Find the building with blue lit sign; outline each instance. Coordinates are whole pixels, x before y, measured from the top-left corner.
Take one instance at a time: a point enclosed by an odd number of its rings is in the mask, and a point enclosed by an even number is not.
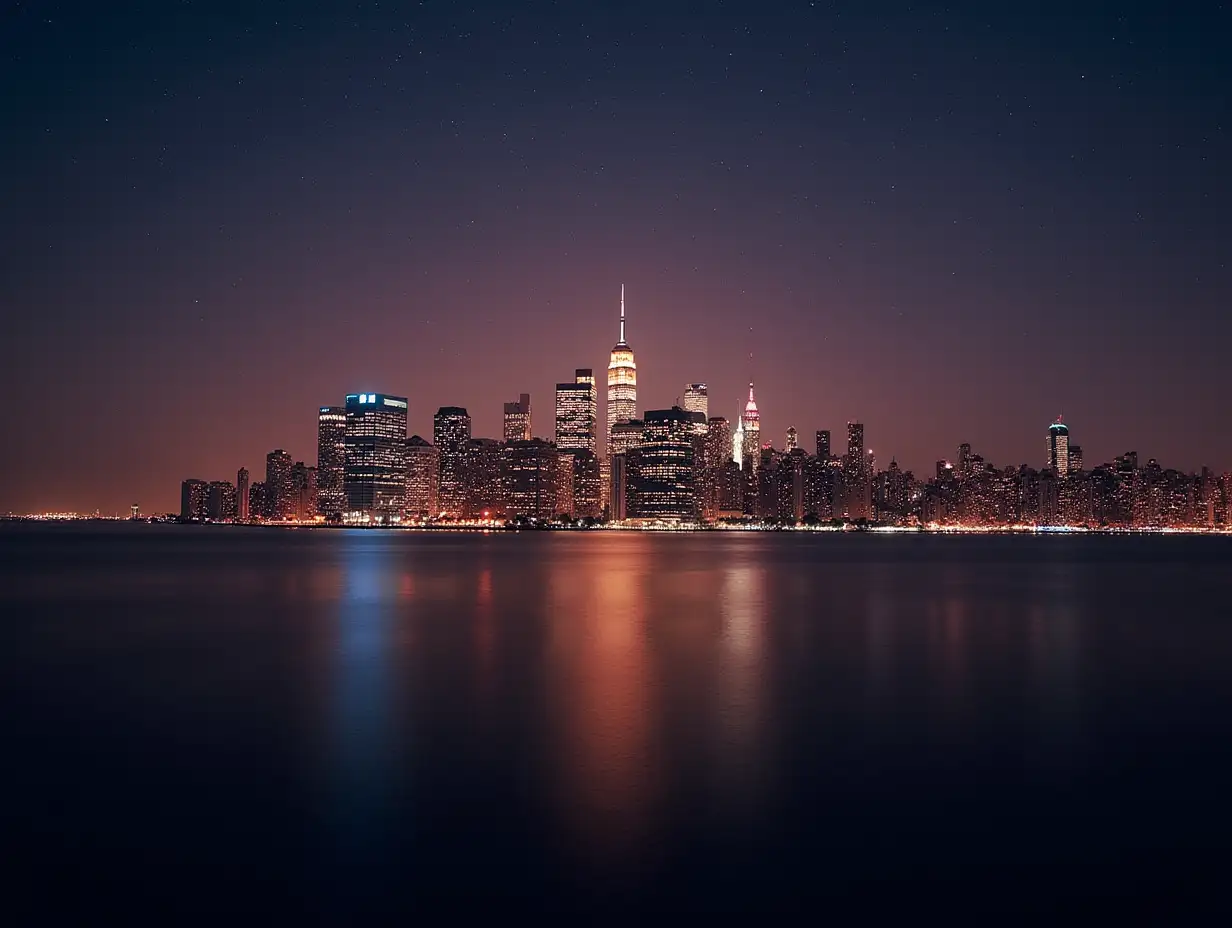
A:
[[[382,519],[399,516],[405,505],[407,417],[407,398],[374,393],[348,394],[345,405],[344,480],[346,507],[349,513],[360,513]]]

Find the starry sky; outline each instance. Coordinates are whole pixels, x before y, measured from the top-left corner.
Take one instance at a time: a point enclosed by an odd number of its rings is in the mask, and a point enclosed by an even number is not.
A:
[[[579,367],[606,368],[624,283],[643,410],[670,406],[691,380],[710,384],[711,413],[734,417],[754,376],[765,436],[779,446],[793,424],[811,452],[813,431],[861,419],[876,456],[926,474],[964,440],[996,464],[1044,464],[1046,425],[1062,412],[1090,467],[1130,448],[1180,468],[1232,469],[1226,374],[1232,345],[1231,67],[1223,46],[1232,26],[1228,5],[1094,2],[1013,4],[783,3],[252,3],[151,1],[144,3],[11,3],[0,24],[0,211],[0,382],[15,421],[0,458],[0,510],[176,510],[182,478],[231,479],[242,464],[259,476],[272,447],[314,463],[316,408],[362,390],[408,395],[411,430],[428,436],[439,405],[467,406],[478,436],[499,436],[502,403],[532,393],[536,433],[550,438],[552,387]]]

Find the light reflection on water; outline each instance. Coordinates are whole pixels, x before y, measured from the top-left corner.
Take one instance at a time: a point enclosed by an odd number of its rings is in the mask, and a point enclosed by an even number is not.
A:
[[[357,531],[298,533],[155,529],[106,535],[50,530],[10,539],[0,563],[5,711],[0,726],[21,800],[7,820],[26,857],[55,872],[75,853],[76,872],[175,886],[177,875],[225,865],[292,884],[309,899],[321,884],[351,886],[340,906],[401,888],[414,897],[456,900],[493,893],[585,905],[608,877],[632,898],[666,892],[700,908],[737,899],[751,908],[807,885],[874,898],[880,886],[957,888],[1000,880],[1007,888],[1159,886],[1158,867],[1175,861],[1180,875],[1199,873],[1232,826],[1224,807],[1232,710],[1229,551],[1220,539],[779,537],[763,535],[538,534],[440,537]],[[319,865],[308,880],[289,861]]]
[[[383,812],[391,800],[391,781],[396,759],[395,745],[398,740],[397,714],[399,703],[396,629],[400,618],[399,607],[407,608],[413,600],[414,581],[411,575],[403,574],[379,552],[370,551],[361,532],[349,531],[344,537],[340,558],[343,566],[342,593],[338,603],[334,677],[336,694],[332,707],[333,756],[336,764],[336,817],[343,847],[356,851],[374,846],[382,826]]]
[[[768,607],[764,565],[752,558],[734,558],[722,569],[719,596],[719,611],[722,621],[721,649],[714,709],[718,724],[719,742],[716,764],[723,794],[729,805],[756,804],[761,784],[758,775],[766,748],[763,739],[762,716],[765,706],[764,653]]]
[[[582,846],[601,858],[625,853],[646,834],[660,760],[654,748],[655,702],[660,696],[650,661],[646,619],[647,552],[636,535],[621,539],[619,558],[585,554],[549,565],[546,598],[549,640],[547,657],[554,727],[561,733],[557,753],[566,817],[582,837]]]

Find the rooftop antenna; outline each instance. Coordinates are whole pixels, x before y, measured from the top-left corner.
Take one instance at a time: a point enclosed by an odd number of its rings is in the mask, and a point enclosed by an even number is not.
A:
[[[619,344],[625,344],[625,310],[624,287],[622,282],[621,287],[620,318],[620,331]]]

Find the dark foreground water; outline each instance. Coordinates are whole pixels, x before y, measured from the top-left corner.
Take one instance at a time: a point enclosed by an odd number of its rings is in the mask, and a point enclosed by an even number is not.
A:
[[[382,912],[454,917],[565,909],[592,921],[639,911],[799,911],[811,920],[892,913],[921,918],[977,912],[997,918],[1156,913],[1173,917],[1226,911],[1232,824],[1232,538],[904,537],[835,535],[567,533],[470,535],[116,525],[0,528],[1,753],[6,912],[152,918],[200,914],[344,922]]]

